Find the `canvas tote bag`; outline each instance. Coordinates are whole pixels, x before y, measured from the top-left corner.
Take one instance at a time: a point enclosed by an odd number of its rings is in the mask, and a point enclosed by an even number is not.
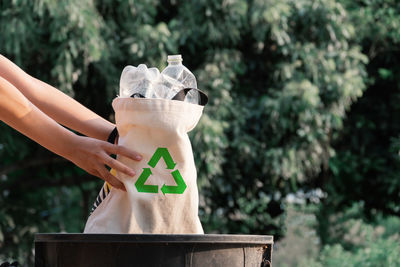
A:
[[[115,113],[120,145],[127,147],[138,152],[142,155],[142,160],[138,162],[119,155],[117,159],[133,169],[137,173],[133,178],[117,171],[116,175],[125,185],[127,192],[111,188],[106,182],[96,202],[97,206],[88,219],[84,233],[142,233],[165,234],[204,234],[198,215],[198,198],[197,177],[191,144],[187,134],[196,126],[202,114],[204,106],[173,100],[137,98],[115,98],[112,104]]]

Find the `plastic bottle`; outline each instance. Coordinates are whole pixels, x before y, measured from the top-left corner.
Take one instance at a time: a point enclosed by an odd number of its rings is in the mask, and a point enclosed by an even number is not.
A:
[[[182,63],[183,60],[181,55],[169,55],[167,60],[169,65],[160,73],[176,80],[182,84],[184,88],[197,88],[197,84],[195,76],[191,73],[189,69],[185,67]],[[196,90],[192,90],[188,92],[185,98],[185,102],[189,102],[191,103],[198,104],[199,100],[199,94]],[[177,92],[173,92],[176,94]]]
[[[159,70],[156,68],[148,68],[145,64],[141,64],[137,67],[131,66],[127,66],[123,69],[120,80],[120,97],[133,97],[156,98],[160,98],[156,82],[159,78],[161,76]]]

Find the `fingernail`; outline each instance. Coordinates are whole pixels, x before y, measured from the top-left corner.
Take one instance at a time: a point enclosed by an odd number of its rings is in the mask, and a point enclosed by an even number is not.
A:
[[[129,175],[131,176],[135,176],[137,174],[135,172],[131,170],[130,172],[129,170]]]
[[[138,155],[134,158],[137,160],[141,160],[143,158],[139,155]]]

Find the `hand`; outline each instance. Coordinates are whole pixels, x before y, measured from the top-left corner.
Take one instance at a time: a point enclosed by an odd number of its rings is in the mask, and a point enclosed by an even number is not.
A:
[[[116,177],[109,173],[105,165],[110,167],[129,176],[134,176],[135,172],[120,162],[110,157],[110,154],[118,154],[134,160],[142,160],[139,154],[124,147],[107,143],[107,142],[92,138],[79,136],[58,124],[46,114],[29,101],[16,87],[0,76],[0,119],[12,127],[48,149],[53,152],[71,161],[89,173],[98,177],[106,181],[114,187],[122,190],[126,190],[124,186]],[[107,122],[103,123],[97,117],[96,123],[92,123],[92,127],[93,136],[106,138],[105,133],[109,134],[109,129],[114,127],[111,123]],[[83,115],[78,112],[72,121],[80,121],[78,124],[86,122],[89,117]],[[52,96],[46,96],[47,99],[53,100]],[[0,75],[2,65],[0,60]],[[63,102],[61,97],[58,101]]]
[[[135,176],[136,174],[133,170],[122,163],[114,159],[110,155],[112,154],[125,156],[133,160],[139,161],[143,158],[138,153],[119,145],[114,145],[107,142],[88,137],[76,136],[77,138],[76,143],[69,155],[65,156],[75,164],[89,173],[106,181],[112,186],[121,190],[126,191],[126,190],[122,182],[107,170],[106,165],[129,176]]]

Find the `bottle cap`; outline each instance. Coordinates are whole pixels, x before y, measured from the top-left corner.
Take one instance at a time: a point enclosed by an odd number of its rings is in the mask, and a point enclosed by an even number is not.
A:
[[[167,61],[170,62],[180,62],[182,61],[182,57],[179,53],[179,55],[168,55]]]

